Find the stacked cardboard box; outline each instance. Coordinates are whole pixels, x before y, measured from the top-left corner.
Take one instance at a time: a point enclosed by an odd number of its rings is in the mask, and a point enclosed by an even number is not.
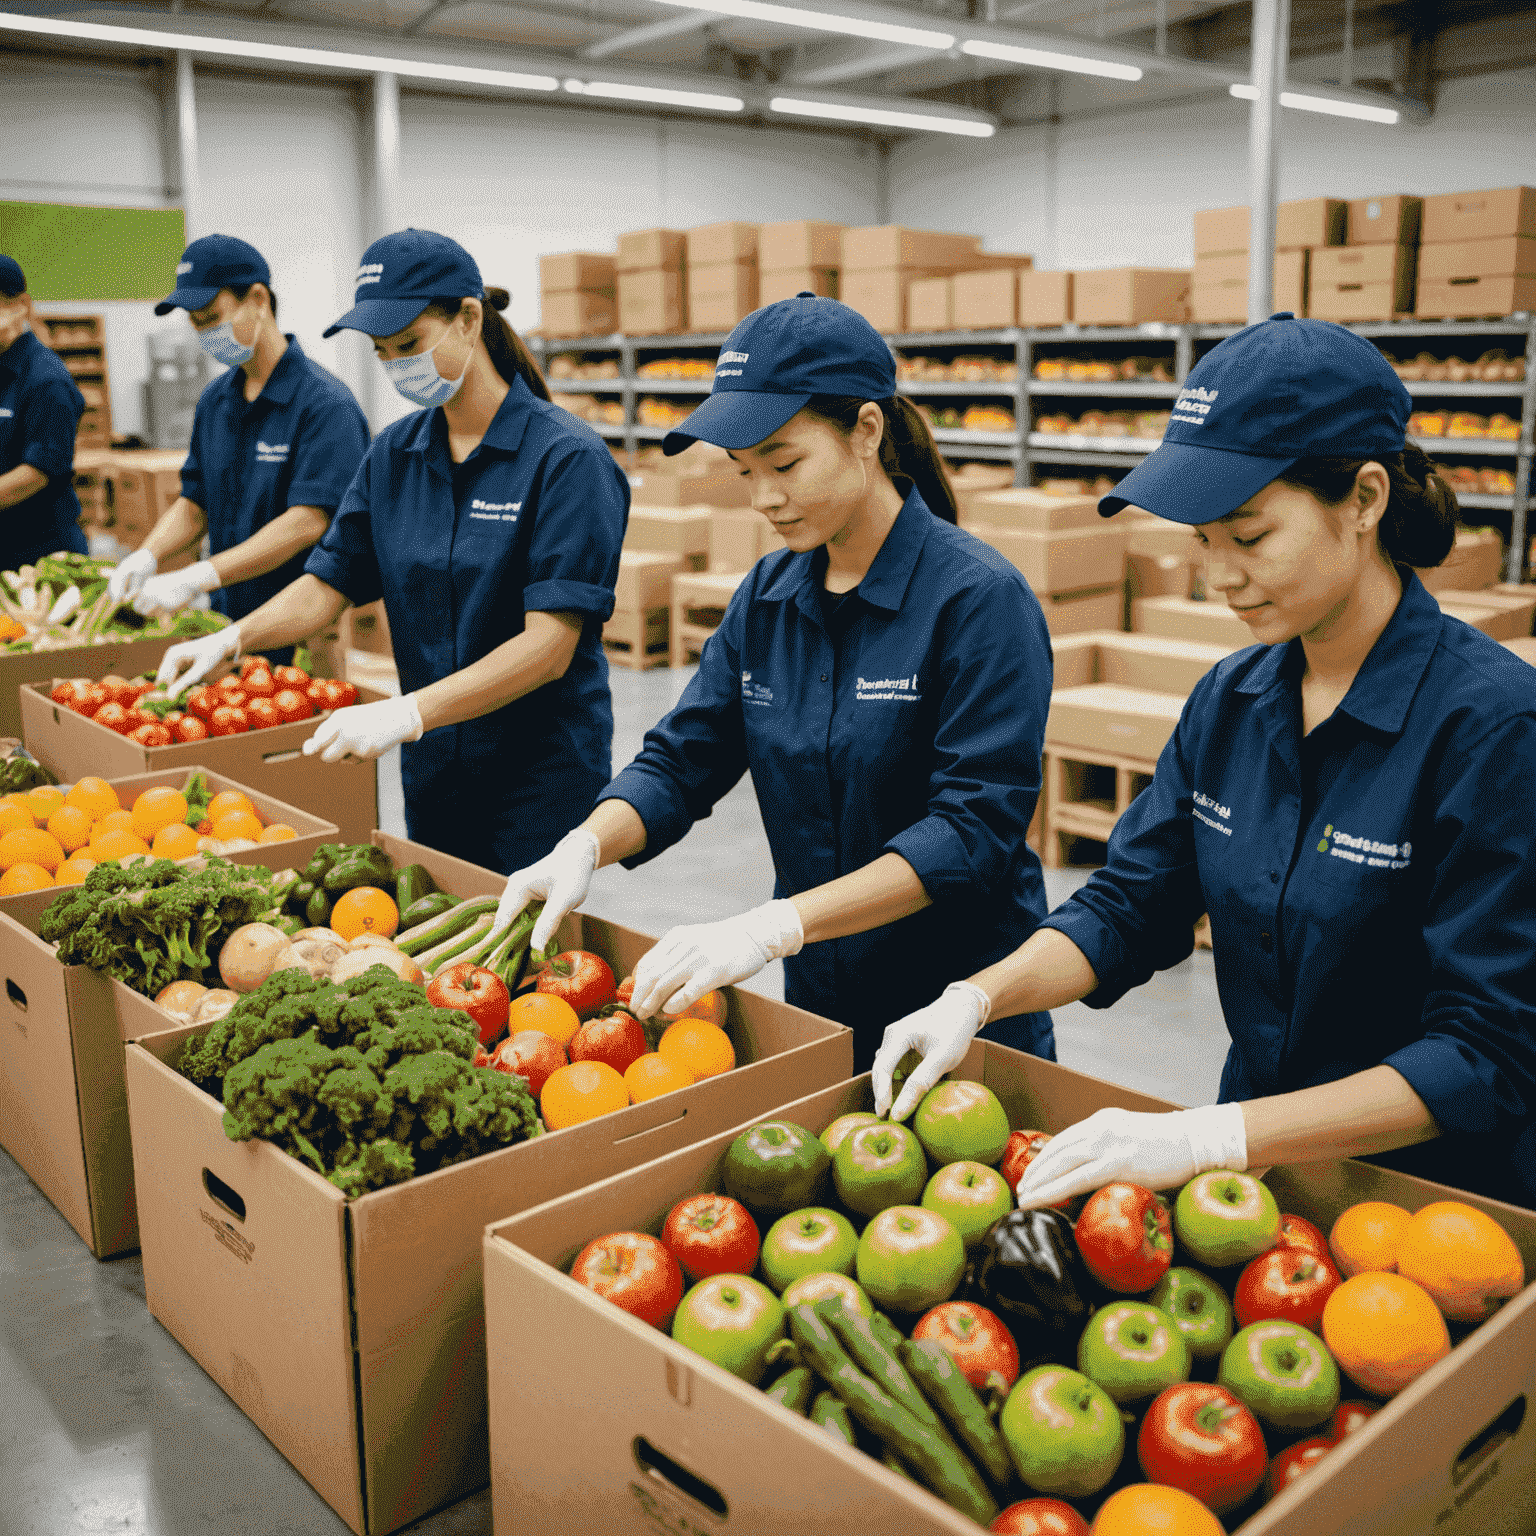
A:
[[[130,548],[137,548],[163,513],[177,501],[181,494],[180,471],[186,457],[185,450],[118,450],[112,454],[108,467],[112,482],[113,534],[119,542]],[[166,562],[161,568],[171,568]]]
[[[689,326],[696,332],[728,332],[759,305],[759,225],[727,221],[688,231],[686,247]]]
[[[1536,188],[1520,187],[1492,191],[1440,195],[1424,201],[1417,315],[1426,318],[1476,318],[1536,310]]]
[[[809,292],[819,297],[840,298],[839,281],[842,262],[842,238],[846,225],[826,221],[800,220],[761,225],[758,236],[759,300],[763,306]]]
[[[681,230],[649,229],[619,235],[616,269],[619,328],[623,333],[641,335],[686,331],[688,322],[685,276],[687,236]]]
[[[1043,271],[1027,270],[1019,273],[1019,324],[1028,327],[1050,327],[1068,324],[1074,320],[1074,274],[1069,271]]]
[[[1311,252],[1311,314],[1317,318],[1342,322],[1381,321],[1412,312],[1417,260],[1421,199],[1400,195],[1353,200],[1347,206],[1347,245]]]
[[[773,529],[766,517],[748,507],[715,508],[710,516],[708,544],[708,570],[716,574],[740,573],[747,571],[766,554],[785,547],[785,541]]]
[[[1178,323],[1189,319],[1191,272],[1187,269],[1126,268],[1077,271],[1073,276],[1073,317],[1078,324],[1094,326],[1123,326],[1154,322]]]
[[[1033,264],[1029,255],[984,253],[986,265],[950,276],[914,279],[908,289],[908,329],[914,331],[967,330],[1009,327],[1019,324],[1019,279]]]
[[[617,327],[615,257],[598,253],[576,252],[540,257],[541,309],[541,328],[544,335],[555,337],[611,334]]]
[[[888,225],[845,229],[842,238],[841,299],[866,317],[879,331],[902,332],[910,329],[908,304],[909,290],[920,279],[951,277],[958,270],[975,270],[994,261],[980,252],[980,236],[933,232]]]
[[[1249,208],[1243,206],[1197,211],[1194,218],[1193,318],[1200,323],[1241,323],[1247,320],[1247,288],[1249,272]],[[1345,204],[1338,200],[1318,198],[1282,204],[1277,209],[1275,261],[1273,271],[1273,310],[1308,315],[1311,254],[1317,249],[1341,245],[1345,236]]]

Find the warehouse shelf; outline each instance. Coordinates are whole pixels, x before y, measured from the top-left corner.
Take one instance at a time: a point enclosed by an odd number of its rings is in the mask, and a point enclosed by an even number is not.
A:
[[[955,397],[984,396],[1010,398],[1016,394],[1015,380],[986,380],[946,382],[932,381],[898,380],[898,389],[901,394],[914,398],[926,396]]]
[[[612,379],[576,379],[551,377],[546,379],[552,392],[564,394],[610,394],[621,393],[628,387],[624,380]]]
[[[1131,456],[1140,457],[1158,447],[1160,440],[1125,437],[1104,437],[1075,434],[1031,432],[1028,437],[1028,446],[1035,450],[1052,450],[1059,449],[1102,455],[1107,454],[1119,458]]]
[[[885,339],[892,348],[898,350],[919,350],[935,347],[967,347],[993,345],[1016,345],[1026,332],[1012,327],[987,330],[966,330],[888,334]]]
[[[1013,449],[1017,447],[1017,433],[1013,431],[982,431],[948,428],[934,428],[932,433],[936,441],[942,444],[975,447],[996,447]]]
[[[1412,396],[1448,397],[1519,398],[1525,393],[1525,381],[1490,383],[1476,381],[1454,382],[1411,381],[1404,380],[1404,385]]]
[[[1175,382],[1128,380],[1110,382],[1052,381],[1031,378],[1028,383],[1028,393],[1033,396],[1050,397],[1108,397],[1176,399],[1183,387]]]
[[[673,350],[677,348],[700,348],[711,347],[718,350],[727,339],[729,333],[658,333],[654,334],[627,336],[623,338],[635,350]]]
[[[712,380],[692,378],[637,376],[633,382],[636,392],[685,393],[708,394],[712,388]]]
[[[1513,509],[1514,499],[1512,495],[1456,491],[1458,506],[1467,509],[1509,511]]]
[[[666,437],[668,433],[676,429],[672,427],[649,426],[636,423],[627,429],[636,440],[643,441],[660,441]]]
[[[1421,437],[1414,440],[1427,455],[1455,454],[1460,455],[1474,455],[1517,456],[1521,451],[1521,444],[1514,440],[1464,437]]]

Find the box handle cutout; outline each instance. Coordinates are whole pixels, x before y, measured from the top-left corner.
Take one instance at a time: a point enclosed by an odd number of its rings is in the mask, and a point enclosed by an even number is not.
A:
[[[1451,1481],[1453,1487],[1459,1486],[1480,1464],[1517,1434],[1523,1422],[1526,1408],[1526,1395],[1521,1394],[1483,1429],[1466,1443],[1452,1464]]]
[[[290,750],[264,754],[262,761],[266,765],[278,764],[298,760],[302,754],[300,750]]]
[[[11,1001],[20,1011],[25,1012],[28,1006],[26,995],[14,980],[8,978],[6,982],[6,991]]]
[[[662,1123],[617,1139],[613,1145],[621,1146],[640,1138],[681,1124],[687,1117],[686,1107],[682,1113],[673,1119]]]
[[[1341,292],[1357,292],[1362,291],[1364,285],[1361,283],[1341,283],[1337,285],[1337,290]]]
[[[246,1219],[246,1205],[243,1199],[235,1190],[205,1167],[202,1171],[202,1180],[206,1193],[216,1204],[230,1213],[238,1220],[242,1222]]]
[[[632,1452],[636,1465],[643,1473],[664,1483],[708,1509],[720,1519],[728,1516],[728,1503],[721,1493],[709,1483],[695,1475],[659,1450],[643,1437],[636,1437],[632,1444]]]
[[[1476,285],[1481,279],[1476,276],[1468,276],[1464,277],[1454,277],[1448,280],[1448,286],[1467,286]]]

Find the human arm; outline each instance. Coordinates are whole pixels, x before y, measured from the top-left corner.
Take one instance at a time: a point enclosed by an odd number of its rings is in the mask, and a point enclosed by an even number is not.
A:
[[[10,440],[13,450],[20,448],[20,462],[0,477],[0,509],[8,509],[30,499],[55,481],[72,477],[76,428],[83,409],[82,397],[72,384],[62,379],[46,378],[24,391],[18,405],[18,421],[14,424]]]
[[[29,499],[45,488],[49,482],[49,476],[32,464],[23,463],[0,475],[0,510],[7,509]]]

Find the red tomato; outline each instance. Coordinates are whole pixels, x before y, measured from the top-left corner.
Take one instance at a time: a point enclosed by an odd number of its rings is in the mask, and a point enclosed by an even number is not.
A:
[[[334,702],[331,707],[340,708],[355,705],[358,699],[358,690],[355,684],[345,680],[332,679],[330,685]]]
[[[1013,1385],[1020,1373],[1020,1357],[1012,1334],[996,1314],[980,1304],[962,1301],[949,1301],[932,1308],[919,1319],[912,1332],[912,1338],[930,1340],[939,1344],[949,1353],[966,1378],[978,1391],[1001,1385],[1005,1391]]]
[[[750,1275],[756,1264],[760,1247],[760,1233],[748,1210],[733,1198],[720,1194],[705,1193],[686,1198],[673,1207],[666,1219],[660,1241],[693,1283],[717,1273]]]
[[[1314,1224],[1294,1214],[1281,1213],[1280,1235],[1277,1247],[1299,1248],[1316,1254],[1330,1263],[1334,1262],[1325,1234]]]
[[[127,733],[129,739],[144,747],[159,747],[172,745],[173,737],[170,729],[157,721],[152,721],[139,725]]]
[[[1137,1294],[1151,1289],[1170,1267],[1173,1249],[1169,1211],[1166,1201],[1148,1188],[1125,1182],[1112,1182],[1094,1193],[1084,1205],[1074,1230],[1080,1252],[1091,1274],[1108,1289],[1124,1294]]]
[[[271,697],[256,696],[245,706],[251,729],[264,729],[284,723],[283,716]]]
[[[248,673],[242,675],[241,684],[248,695],[252,698],[263,697],[270,698],[277,690],[272,671],[254,669]]]
[[[109,692],[98,683],[92,683],[79,710],[89,718],[105,703],[110,701]]]
[[[173,729],[176,742],[183,743],[206,740],[209,736],[209,730],[205,721],[195,715],[186,715],[177,721]]]
[[[1269,1498],[1274,1497],[1298,1478],[1311,1470],[1333,1447],[1333,1442],[1319,1436],[1299,1441],[1287,1447],[1276,1455],[1269,1469]]]
[[[242,708],[228,705],[222,705],[214,709],[208,724],[209,734],[214,737],[222,737],[246,732],[250,727],[246,711]]]
[[[478,1053],[474,1065],[487,1065],[495,1070],[522,1077],[527,1081],[530,1094],[537,1100],[549,1075],[569,1063],[565,1050],[553,1037],[538,1030],[530,1029],[511,1034],[482,1063],[483,1049]]]
[[[278,690],[289,689],[304,689],[310,681],[309,674],[294,666],[278,666],[273,671],[274,684]]]
[[[259,654],[250,654],[241,658],[238,668],[238,676],[243,679],[247,673],[256,670],[271,670],[271,664],[267,658]]]
[[[570,1005],[582,1019],[588,1019],[604,1006],[615,1000],[616,988],[613,973],[607,962],[595,954],[577,949],[557,954],[554,959],[538,967],[536,991],[559,997]]]
[[[183,711],[173,709],[165,713],[161,718],[162,723],[172,728],[184,718],[185,716]]]
[[[91,718],[97,723],[120,734],[125,734],[132,726],[127,709],[120,703],[112,701],[103,704],[96,711]]]
[[[215,690],[217,701],[216,707],[230,707],[242,710],[250,697],[244,688],[238,684],[232,684],[228,679],[218,685]]]
[[[1003,1509],[988,1528],[992,1536],[1089,1536],[1090,1528],[1082,1516],[1072,1506],[1054,1498],[1036,1497],[1022,1500]]]
[[[282,722],[287,723],[303,720],[312,717],[315,711],[311,703],[301,692],[291,688],[279,691],[272,700]]]
[[[1232,1294],[1238,1329],[1261,1320],[1281,1319],[1320,1333],[1323,1307],[1342,1280],[1331,1259],[1306,1250],[1278,1247],[1259,1255],[1244,1268]]]
[[[643,1025],[629,1012],[619,1007],[582,1023],[569,1045],[571,1061],[592,1060],[604,1062],[622,1074],[649,1049]]]
[[[664,1327],[676,1309],[683,1292],[683,1277],[678,1263],[659,1240],[642,1232],[617,1232],[591,1241],[578,1255],[571,1269],[571,1278],[644,1321],[658,1328]]]
[[[109,701],[126,705],[133,702],[136,696],[133,692],[133,686],[122,675],[110,674],[101,679],[99,686],[105,690]]]
[[[1008,1138],[998,1169],[1010,1188],[1016,1193],[1018,1184],[1028,1166],[1051,1139],[1050,1133],[1027,1128],[1013,1131]]]
[[[89,678],[78,678],[57,681],[49,694],[54,703],[77,712],[83,712],[83,705],[90,696],[91,690],[97,686]]]
[[[460,962],[435,975],[426,986],[426,1000],[435,1006],[464,1012],[475,1022],[481,1046],[488,1045],[498,1037],[506,1027],[510,1006],[510,994],[505,982],[490,969],[467,962]]]
[[[1263,1433],[1253,1413],[1226,1388],[1216,1383],[1184,1382],[1163,1390],[1148,1408],[1137,1437],[1137,1457],[1148,1481],[1179,1488],[1197,1498],[1218,1515],[1228,1513],[1249,1499],[1264,1479],[1268,1458]]]
[[[128,682],[128,690],[132,696],[131,700],[125,698],[124,703],[135,703],[146,694],[154,690],[154,685],[152,681],[145,679],[136,679]]]
[[[313,679],[301,690],[317,712],[332,707],[328,702],[328,680],[322,679]]]
[[[205,723],[210,719],[214,709],[222,702],[216,690],[208,686],[199,686],[190,690],[184,700],[187,711]]]
[[[156,724],[160,723],[156,716],[134,705],[125,706],[128,723],[127,729],[131,731],[145,724]]]

